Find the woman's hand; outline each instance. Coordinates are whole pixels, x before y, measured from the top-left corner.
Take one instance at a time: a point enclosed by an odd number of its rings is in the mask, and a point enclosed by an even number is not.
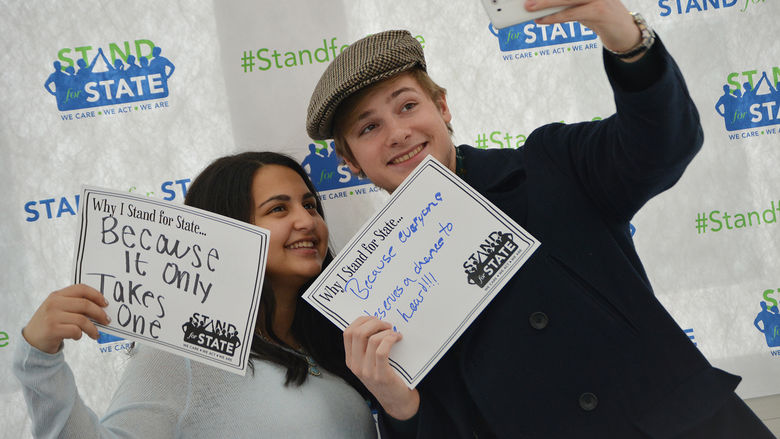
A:
[[[44,352],[52,354],[58,352],[64,339],[72,339],[77,340],[81,338],[82,332],[96,340],[99,336],[97,327],[90,319],[103,324],[108,324],[110,320],[103,308],[108,304],[100,292],[91,287],[81,284],[77,284],[51,293],[44,301],[33,315],[21,333],[30,345]]]
[[[387,414],[398,420],[405,420],[414,416],[418,412],[420,400],[418,391],[414,389],[409,389],[406,384],[389,365],[389,356],[392,346],[402,339],[402,335],[394,331],[391,325],[374,317],[362,316],[355,320],[344,332],[346,363],[348,367],[377,399]]]

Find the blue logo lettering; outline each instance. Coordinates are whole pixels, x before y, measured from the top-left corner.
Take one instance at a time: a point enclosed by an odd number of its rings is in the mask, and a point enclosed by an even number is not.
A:
[[[33,200],[27,201],[24,205],[24,210],[27,216],[25,219],[28,222],[34,222],[40,219],[47,219],[60,218],[65,214],[73,216],[77,215],[79,209],[80,195],[76,194],[71,197],[63,196],[38,200]],[[165,194],[162,198],[167,201],[172,201],[180,197],[185,197],[191,179],[187,178],[183,179],[171,180],[162,183],[160,187],[161,191]],[[144,193],[148,197],[162,195],[157,194],[153,191],[148,191]],[[136,185],[129,188],[128,192],[137,192]]]
[[[749,80],[732,90],[728,83],[723,85],[723,94],[715,104],[715,108],[719,115],[723,117],[726,129],[732,131],[754,128],[771,125],[780,124],[780,91],[777,87],[778,79],[776,74],[774,81],[770,80],[767,72],[764,73],[755,85]],[[763,93],[759,94],[760,88]]]
[[[63,69],[60,61],[53,61],[54,72],[50,74],[44,84],[46,91],[56,97],[58,109],[64,111],[164,98],[169,94],[168,81],[175,69],[173,63],[161,55],[161,47],[153,47],[152,57],[142,56],[137,60],[141,65],[136,64],[136,58],[132,55],[116,58],[113,64],[108,59],[101,48],[88,66],[84,57],[77,59],[78,71],[71,65]],[[98,60],[102,61],[100,67],[107,69],[97,72]]]
[[[687,14],[693,12],[700,12],[712,9],[727,8],[736,5],[737,0],[658,0],[658,6],[662,9],[660,16],[664,17],[668,16],[673,12],[677,14]]]
[[[537,24],[531,21],[497,30],[490,24],[489,29],[498,39],[501,51],[511,51],[529,49],[539,47],[558,45],[584,41],[597,39],[597,35],[592,30],[577,22],[558,23],[550,25]]]

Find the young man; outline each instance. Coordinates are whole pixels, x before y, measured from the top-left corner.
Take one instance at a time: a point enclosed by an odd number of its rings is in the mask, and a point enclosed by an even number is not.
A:
[[[655,298],[630,237],[629,220],[648,199],[673,185],[703,144],[698,115],[676,65],[641,17],[630,14],[618,0],[538,0],[525,3],[528,10],[576,3],[572,8],[537,21],[544,24],[577,20],[594,30],[603,41],[605,67],[615,94],[617,114],[603,121],[569,125],[553,124],[536,129],[519,150],[478,150],[466,145],[455,147],[450,136],[451,115],[444,90],[427,78],[422,48],[407,31],[390,31],[372,35],[352,44],[329,65],[312,95],[306,126],[312,139],[334,139],[337,151],[353,172],[367,175],[374,183],[392,192],[426,155],[433,155],[539,239],[541,246],[415,390],[408,389],[387,363],[389,352],[401,336],[376,318],[360,317],[344,333],[347,364],[378,400],[383,437],[681,438],[774,437],[733,392],[740,379],[712,367]]]

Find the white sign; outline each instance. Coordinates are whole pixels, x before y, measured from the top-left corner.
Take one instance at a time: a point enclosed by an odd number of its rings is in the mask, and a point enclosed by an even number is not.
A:
[[[268,231],[256,226],[192,207],[93,187],[85,187],[81,199],[81,218],[80,235],[75,260],[75,283],[83,283],[100,290],[109,303],[106,311],[111,319],[109,326],[96,325],[104,332],[140,342],[242,375],[245,371],[256,321],[267,257]]]
[[[415,387],[522,265],[539,245],[537,240],[449,170],[429,156],[404,181],[381,210],[365,224],[306,292],[304,298],[343,330],[359,316],[370,315],[390,323],[405,336],[393,349],[390,363],[411,388]]]

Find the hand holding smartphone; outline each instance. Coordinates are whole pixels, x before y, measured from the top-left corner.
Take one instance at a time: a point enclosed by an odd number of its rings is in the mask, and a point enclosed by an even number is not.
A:
[[[555,7],[532,12],[527,11],[524,6],[525,0],[481,0],[493,25],[496,29],[500,29],[541,17],[555,13],[567,7]]]

